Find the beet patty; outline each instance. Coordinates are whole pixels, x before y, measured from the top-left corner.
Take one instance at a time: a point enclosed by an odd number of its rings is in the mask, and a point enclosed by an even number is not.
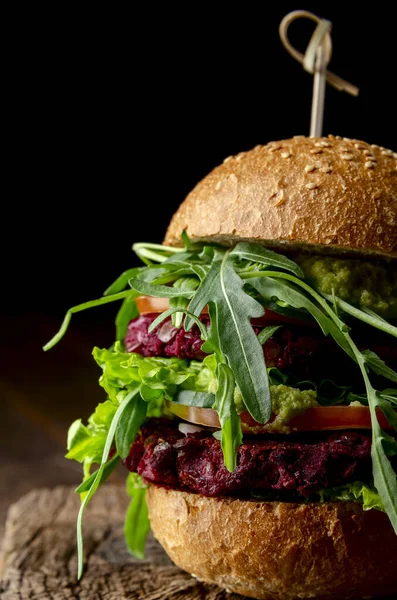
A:
[[[176,421],[151,418],[141,429],[124,464],[128,469],[141,475],[146,482],[199,493],[206,496],[244,495],[251,492],[267,490],[293,491],[305,498],[319,489],[335,486],[354,481],[370,482],[372,477],[371,458],[371,434],[348,431],[319,435],[308,441],[287,441],[286,436],[269,436],[245,440],[238,450],[236,470],[230,473],[224,465],[220,442],[214,438],[211,431],[187,434],[180,432]]]

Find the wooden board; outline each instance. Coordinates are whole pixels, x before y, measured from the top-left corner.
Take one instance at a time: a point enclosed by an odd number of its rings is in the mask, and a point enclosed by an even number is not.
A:
[[[133,600],[243,600],[242,596],[226,593],[216,586],[201,584],[173,564],[153,537],[149,536],[145,558],[142,562],[132,558],[126,550],[123,537],[123,522],[128,500],[123,486],[104,484],[90,502],[84,516],[84,531],[86,566],[85,574],[80,582],[76,581],[77,564],[75,526],[79,503],[79,497],[70,486],[62,486],[51,489],[33,490],[10,507],[8,514],[3,546],[2,567],[2,578],[0,582],[0,596],[2,600]]]

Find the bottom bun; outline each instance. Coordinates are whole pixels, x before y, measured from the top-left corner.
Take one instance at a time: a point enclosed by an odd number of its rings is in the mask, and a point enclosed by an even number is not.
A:
[[[309,598],[324,599],[350,599],[397,595],[397,538],[385,513],[374,510],[364,512],[357,503],[290,503],[205,497],[201,495],[166,489],[150,485],[147,497],[152,532],[174,563],[201,581],[216,584],[226,590],[262,600],[291,600]]]

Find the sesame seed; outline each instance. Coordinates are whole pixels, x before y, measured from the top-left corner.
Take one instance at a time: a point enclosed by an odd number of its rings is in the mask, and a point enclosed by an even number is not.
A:
[[[340,155],[343,160],[347,160],[349,161],[353,159],[353,155],[350,153],[343,153]]]
[[[371,151],[370,151],[367,149],[365,149],[363,153],[365,155],[371,155]]]
[[[343,140],[346,141],[351,141],[351,139],[346,137],[343,137]]]
[[[245,153],[240,153],[240,154],[236,156],[236,160],[239,161],[244,157]]]
[[[397,159],[397,153],[395,152],[393,152],[393,158]]]
[[[387,156],[392,156],[393,154],[394,153],[390,150],[389,150],[386,149],[381,151],[381,154]]]
[[[261,145],[256,145],[254,148],[254,150],[257,150],[261,148]]]
[[[336,138],[334,139],[341,140],[342,138],[342,137],[338,135],[334,137]]]
[[[368,161],[377,162],[377,160],[375,156],[371,155],[367,156],[367,159]]]
[[[323,152],[322,148],[317,148],[310,150],[310,154],[321,154]]]
[[[363,145],[359,143],[356,143],[354,144],[355,148],[356,148],[360,150],[364,150],[365,147]]]
[[[223,163],[226,163],[230,161],[233,157],[234,156],[228,156],[228,157],[224,159]]]
[[[282,152],[281,155],[282,158],[287,158],[291,157],[291,153],[289,152]]]
[[[329,166],[323,166],[325,167],[321,167],[320,171],[324,173],[328,173],[332,172],[332,168]]]
[[[280,146],[271,146],[269,149],[270,152],[274,152],[279,149],[280,149]]]
[[[316,167],[313,165],[306,165],[305,168],[305,172],[308,173],[309,173],[315,170]]]
[[[279,206],[285,203],[286,199],[284,196],[284,190],[282,189],[280,190],[271,197],[274,198],[275,201],[273,205],[275,206]]]
[[[380,147],[379,146],[375,144],[371,144],[371,147],[374,148],[379,149]]]
[[[222,181],[218,181],[215,187],[215,190],[219,190],[221,187],[223,182]]]
[[[318,187],[318,184],[314,182],[309,182],[311,183],[307,183],[305,186],[307,189],[312,190]]]
[[[365,165],[365,168],[369,169],[374,168],[375,164],[373,162],[369,161],[366,161],[364,167]]]
[[[292,137],[294,138],[292,139],[302,139],[306,137],[303,135],[296,135]]]

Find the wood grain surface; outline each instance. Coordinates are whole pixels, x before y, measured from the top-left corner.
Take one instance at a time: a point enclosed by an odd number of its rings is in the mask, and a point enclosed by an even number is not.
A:
[[[242,596],[227,593],[215,586],[202,584],[175,566],[151,535],[148,540],[145,559],[140,562],[129,555],[124,544],[123,531],[123,522],[128,500],[123,486],[112,484],[104,484],[93,498],[86,511],[84,519],[84,534],[86,563],[84,575],[80,582],[76,582],[77,564],[75,525],[80,499],[71,486],[59,486],[53,489],[45,488],[31,491],[11,506],[8,513],[3,548],[0,593],[1,600],[128,600],[243,600]]]

